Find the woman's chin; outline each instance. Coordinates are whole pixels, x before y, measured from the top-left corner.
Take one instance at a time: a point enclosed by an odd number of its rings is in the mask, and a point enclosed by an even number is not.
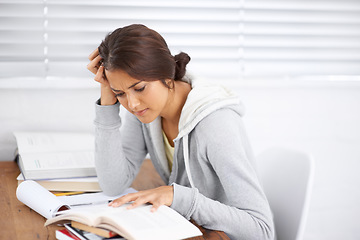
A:
[[[152,117],[145,116],[147,117],[143,116],[135,116],[139,119],[138,120],[145,124],[147,124],[152,122],[157,118],[155,117],[156,118]]]

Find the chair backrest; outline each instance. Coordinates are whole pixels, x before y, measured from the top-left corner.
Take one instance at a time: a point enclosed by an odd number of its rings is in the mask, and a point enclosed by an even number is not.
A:
[[[257,158],[259,174],[267,197],[274,216],[274,220],[276,232],[277,240],[302,240],[309,206],[310,195],[313,183],[314,167],[314,161],[311,155],[303,152],[287,149],[274,148],[264,151]]]

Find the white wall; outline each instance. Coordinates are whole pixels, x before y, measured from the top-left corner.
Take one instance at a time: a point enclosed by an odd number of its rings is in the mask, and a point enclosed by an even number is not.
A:
[[[358,219],[360,212],[360,178],[359,174],[360,164],[360,89],[359,85],[346,86],[342,84],[335,84],[328,87],[318,86],[314,87],[305,85],[298,87],[249,87],[238,90],[247,108],[247,113],[245,120],[247,127],[255,152],[258,153],[262,150],[272,146],[286,146],[307,151],[313,154],[316,162],[315,178],[309,216],[304,239],[309,240],[333,240],[344,239],[351,240],[360,239],[360,225]]]
[[[272,146],[286,146],[311,152],[315,156],[316,164],[315,183],[305,235],[305,240],[317,240],[360,239],[360,233],[359,222],[356,217],[360,215],[360,178],[358,173],[360,168],[360,84],[348,84],[335,83],[328,85],[323,82],[315,85],[309,84],[291,85],[282,84],[268,85],[256,84],[239,86],[235,89],[240,95],[247,109],[245,117],[245,122],[255,153]],[[15,89],[0,89],[0,160],[11,160],[16,146],[12,131],[19,130],[62,130],[93,131],[92,123],[94,116],[93,105],[98,96],[97,89]]]

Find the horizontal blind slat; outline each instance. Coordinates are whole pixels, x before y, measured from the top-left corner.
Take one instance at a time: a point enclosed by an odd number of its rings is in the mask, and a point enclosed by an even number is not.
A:
[[[123,1],[113,0],[104,0],[100,2],[96,0],[47,0],[49,5],[62,5],[71,6],[76,5],[98,7],[107,7],[109,6],[114,7],[118,6],[119,7],[137,7],[135,8],[144,7],[171,8],[192,7],[192,8],[209,9],[213,8],[218,9],[229,9],[236,8],[243,5],[240,0],[223,0],[220,2],[216,0],[203,0],[191,1],[193,0],[173,1],[162,0],[154,1],[148,1],[144,0],[140,1],[139,0],[135,1],[129,1],[121,0]]]
[[[27,78],[28,77],[42,77],[42,78],[46,77],[44,65],[43,61],[26,61],[22,58],[18,60],[20,61],[13,61],[15,62],[7,61],[5,62],[0,60],[0,69],[2,69],[0,72],[0,78],[6,78],[23,77]],[[6,69],[6,71],[3,70]],[[16,75],[13,74],[16,73]]]
[[[155,20],[138,21],[128,20],[127,19],[123,20],[99,19],[100,20],[92,19],[65,19],[57,18],[49,20],[48,27],[48,31],[67,31],[71,32],[75,31],[80,32],[102,32],[107,33],[112,31],[117,28],[136,23],[144,24],[160,33],[173,33],[181,35],[186,33],[203,34],[211,33],[224,34],[239,34],[239,22],[222,22],[212,21],[202,22],[179,20],[169,20],[165,21]]]
[[[155,7],[151,6],[147,7],[107,6],[95,6],[73,5],[70,7],[62,5],[49,5],[48,18],[63,18],[80,19],[84,18],[103,19],[117,19],[146,20],[179,20],[192,21],[190,20],[205,21],[209,20],[212,21],[239,21],[239,10],[235,8],[221,9],[192,8],[190,7],[180,7],[175,8],[169,7]]]
[[[287,11],[291,10],[312,11],[356,11],[360,10],[360,5],[359,1],[355,0],[340,0],[342,1],[334,0],[320,0],[304,1],[274,0],[268,1],[270,0],[253,0],[249,1],[245,0],[243,6],[246,9],[255,10],[253,9],[262,10],[269,10],[267,11],[276,10],[280,10]]]
[[[269,61],[259,60],[249,60],[244,64],[243,75],[246,76],[269,76],[273,75],[280,76],[289,76],[296,75],[294,76],[302,75],[300,76],[313,75],[360,75],[360,61],[299,61],[301,60],[293,61],[288,60],[284,61],[273,61],[269,65]]]
[[[248,34],[244,40],[244,46],[247,47],[287,47],[298,48],[305,47],[328,48],[337,48],[341,47],[350,49],[353,48],[360,48],[360,36],[326,36],[293,36],[279,35],[281,36],[273,35],[262,35]]]

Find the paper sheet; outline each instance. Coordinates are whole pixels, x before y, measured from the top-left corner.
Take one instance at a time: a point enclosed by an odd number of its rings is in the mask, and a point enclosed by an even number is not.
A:
[[[51,218],[56,216],[60,209],[70,209],[70,207],[62,202],[61,200],[37,183],[31,180],[28,180],[21,183],[18,187],[16,193],[18,200],[22,202],[29,207],[47,219]]]
[[[59,199],[65,204],[71,207],[72,208],[84,206],[89,205],[104,204],[115,199],[127,194],[130,193],[136,192],[136,190],[132,188],[127,188],[122,194],[115,196],[111,196],[111,197],[106,195],[102,192],[94,193],[88,193],[80,194],[69,196],[62,196],[56,197]]]

